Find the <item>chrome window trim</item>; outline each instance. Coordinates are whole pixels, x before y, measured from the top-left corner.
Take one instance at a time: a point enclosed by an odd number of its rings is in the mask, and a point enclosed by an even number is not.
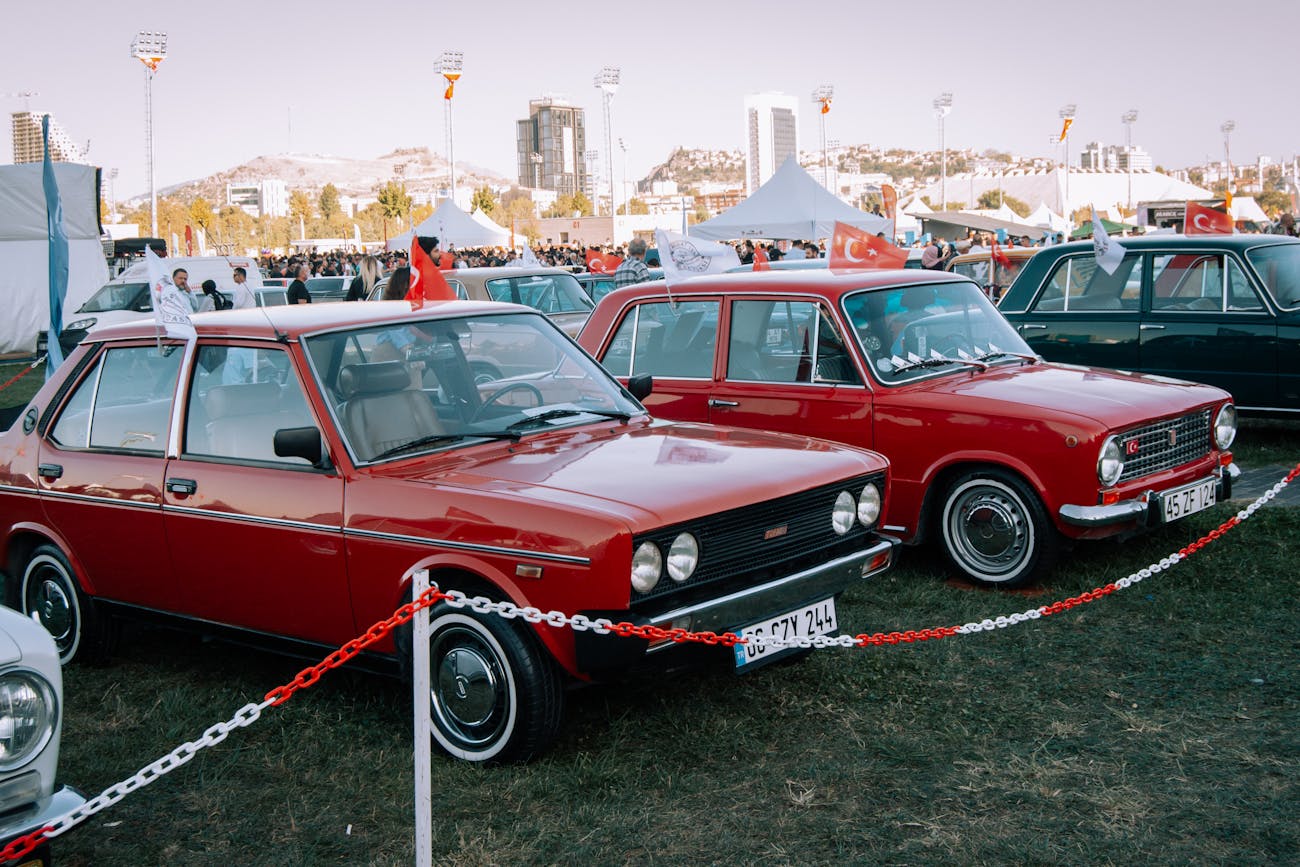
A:
[[[523,557],[582,566],[591,566],[590,558],[472,543],[359,529],[353,528],[344,528],[344,535],[414,544],[431,547],[440,547],[468,551],[480,552],[515,557]]]

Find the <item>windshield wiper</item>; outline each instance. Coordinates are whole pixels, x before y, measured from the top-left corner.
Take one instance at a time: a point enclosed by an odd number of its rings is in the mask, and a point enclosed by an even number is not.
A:
[[[997,358],[1003,357],[1018,358],[1030,364],[1034,364],[1041,360],[1040,356],[997,350],[993,350],[976,357],[978,361],[985,362]]]
[[[507,430],[490,432],[470,432],[459,434],[431,434],[393,447],[375,456],[371,461],[377,461],[410,450],[434,444],[456,442],[471,439],[506,439],[517,442],[521,435],[516,432]]]
[[[548,410],[522,419],[507,426],[506,431],[514,431],[551,420],[579,415],[592,415],[609,419],[614,419],[626,422],[632,417],[632,413],[614,410],[608,410],[572,407],[565,407]]]
[[[893,372],[897,373],[912,369],[925,368],[934,368],[952,364],[968,365],[976,368],[981,371],[985,370],[989,367],[982,359],[966,358],[953,358],[945,356],[933,355],[929,358],[924,359],[916,358],[905,362],[899,359],[899,363],[895,365]]]

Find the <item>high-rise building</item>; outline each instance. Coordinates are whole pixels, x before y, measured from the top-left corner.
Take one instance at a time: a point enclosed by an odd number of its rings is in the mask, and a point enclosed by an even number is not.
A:
[[[1080,153],[1080,168],[1104,171],[1129,171],[1131,162],[1132,171],[1150,171],[1153,167],[1152,157],[1139,145],[1133,145],[1130,151],[1125,145],[1104,145],[1099,142],[1089,142]]]
[[[760,93],[746,96],[744,101],[746,130],[745,165],[746,191],[751,194],[767,181],[787,158],[798,154],[798,98],[779,93]]]
[[[239,207],[251,216],[283,217],[288,215],[288,194],[286,182],[279,179],[266,179],[261,181],[234,182],[226,184],[226,204]]]
[[[561,195],[570,195],[577,192],[590,193],[586,161],[585,110],[556,97],[545,97],[529,101],[529,118],[517,121],[517,137],[518,181],[521,186],[554,191]]]
[[[13,160],[14,164],[43,162],[42,118],[47,112],[22,111],[12,113],[12,128]],[[70,162],[79,163],[85,161],[85,155],[81,148],[77,146],[51,116],[50,135],[51,159],[55,162]]]

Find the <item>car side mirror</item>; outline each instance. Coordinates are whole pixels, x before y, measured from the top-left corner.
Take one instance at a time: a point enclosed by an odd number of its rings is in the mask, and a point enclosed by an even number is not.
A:
[[[330,469],[331,465],[324,451],[320,431],[314,426],[279,429],[275,432],[273,440],[274,453],[280,457],[298,457],[308,460],[316,469]]]
[[[629,378],[627,389],[638,401],[642,401],[652,393],[653,385],[653,379],[651,374],[641,374]]]

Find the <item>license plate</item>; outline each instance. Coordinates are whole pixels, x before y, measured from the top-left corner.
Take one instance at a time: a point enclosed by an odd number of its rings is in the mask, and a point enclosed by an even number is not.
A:
[[[1216,502],[1216,482],[1213,478],[1190,484],[1164,493],[1161,497],[1164,522],[1170,522],[1214,506]]]
[[[828,634],[837,630],[837,624],[834,599],[827,599],[794,611],[782,614],[737,630],[737,634],[743,637],[794,639]],[[733,648],[738,669],[756,663],[768,660],[788,652],[793,648],[746,645],[736,644]]]

